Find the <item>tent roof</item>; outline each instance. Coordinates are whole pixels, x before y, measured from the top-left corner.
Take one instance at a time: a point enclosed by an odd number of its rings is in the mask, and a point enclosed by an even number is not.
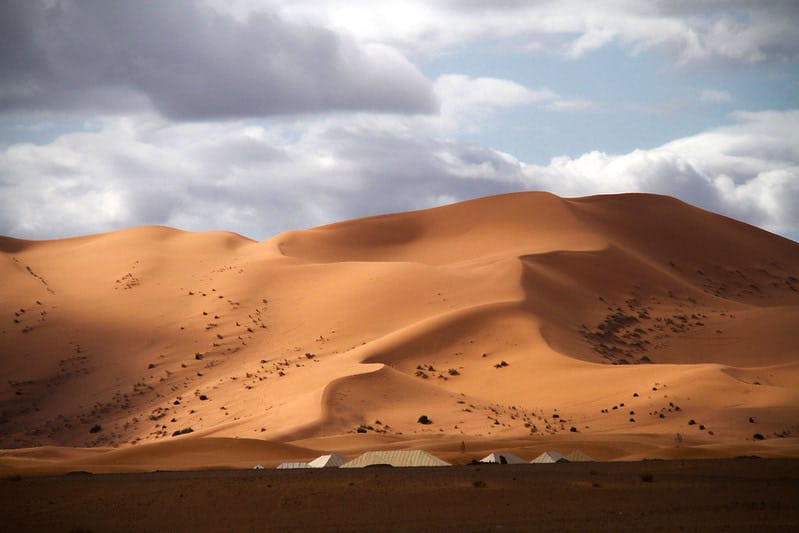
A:
[[[315,468],[339,467],[347,462],[346,458],[338,454],[333,453],[333,454],[324,455],[320,456],[313,460],[308,463],[310,467]]]
[[[385,464],[398,467],[450,466],[449,464],[434,456],[422,450],[390,450],[386,451],[369,451],[350,461],[341,466],[343,468],[354,468]]]
[[[546,451],[531,461],[531,463],[549,463],[568,462],[568,459],[558,452],[556,451]]]
[[[571,462],[592,462],[595,460],[580,450],[574,450],[566,455],[566,459]]]
[[[311,468],[308,463],[302,462],[285,462],[277,466],[277,469],[300,469]]]
[[[502,451],[492,452],[492,453],[480,460],[481,463],[513,464],[526,464],[527,462],[516,455],[512,453]]]

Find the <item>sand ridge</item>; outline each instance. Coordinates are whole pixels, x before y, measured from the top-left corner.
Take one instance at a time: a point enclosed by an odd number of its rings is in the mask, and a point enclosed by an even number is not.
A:
[[[272,460],[305,456],[285,445],[317,441],[353,450],[369,445],[409,447],[421,440],[446,449],[466,441],[515,442],[516,451],[539,447],[554,439],[610,442],[602,458],[703,454],[799,455],[799,351],[799,244],[663,196],[634,194],[565,199],[544,193],[519,193],[485,198],[423,211],[379,216],[278,235],[259,243],[228,232],[193,233],[162,227],[145,227],[59,241],[0,240],[0,375],[0,433],[0,466],[16,461],[13,450],[49,446],[108,450],[143,449],[139,463],[157,465],[158,447],[209,440],[236,465],[251,460],[221,445],[229,439],[256,439],[282,450]],[[416,421],[423,413],[434,422],[424,426]]]

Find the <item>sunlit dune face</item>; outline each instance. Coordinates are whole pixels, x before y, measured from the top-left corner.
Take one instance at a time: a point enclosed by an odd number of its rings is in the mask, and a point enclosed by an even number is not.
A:
[[[502,448],[529,460],[548,448],[580,449],[599,459],[796,453],[799,366],[795,349],[799,342],[799,250],[796,243],[661,196],[627,195],[564,200],[548,194],[528,193],[487,198],[435,209],[358,220],[279,235],[260,244],[232,233],[191,233],[160,227],[136,228],[107,234],[56,241],[0,240],[0,372],[5,378],[0,394],[0,447],[29,448],[54,445],[95,448],[84,452],[46,448],[14,457],[32,466],[58,461],[110,470],[214,463],[215,449],[234,437],[242,442],[230,449],[231,464],[244,464],[262,453],[262,462],[311,458],[320,449],[354,454],[370,448],[430,447],[450,462]]]

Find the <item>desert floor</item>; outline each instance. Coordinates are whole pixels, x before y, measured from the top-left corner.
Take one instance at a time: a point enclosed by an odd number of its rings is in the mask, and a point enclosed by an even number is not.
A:
[[[55,476],[8,476],[0,480],[0,523],[5,531],[422,531],[784,531],[795,530],[799,522],[799,459],[731,459],[581,463],[546,465],[484,465],[404,469],[385,468],[306,470],[237,470],[94,475],[81,472]]]

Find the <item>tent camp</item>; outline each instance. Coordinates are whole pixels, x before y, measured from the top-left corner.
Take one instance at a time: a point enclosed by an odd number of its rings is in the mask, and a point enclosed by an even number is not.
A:
[[[366,452],[354,459],[342,465],[341,468],[355,468],[379,465],[389,465],[395,467],[419,467],[442,466],[449,466],[449,464],[426,452],[421,450],[392,450],[388,451],[374,451]]]
[[[347,459],[340,455],[333,453],[334,454],[323,455],[309,462],[308,465],[312,468],[337,468],[346,463]]]
[[[568,461],[573,462],[592,462],[595,460],[580,450],[574,450],[565,456]]]
[[[531,463],[542,464],[547,464],[569,462],[569,460],[557,451],[546,451],[531,461]]]
[[[302,462],[285,462],[277,466],[277,469],[304,469],[311,468],[308,463]]]
[[[494,452],[478,461],[481,463],[506,464],[527,464],[527,462],[516,455],[512,453],[508,452]]]

